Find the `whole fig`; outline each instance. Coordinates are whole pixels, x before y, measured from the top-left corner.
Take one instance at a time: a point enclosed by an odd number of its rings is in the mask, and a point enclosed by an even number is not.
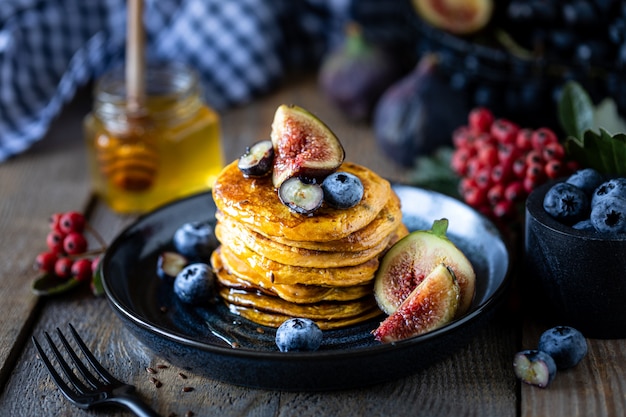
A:
[[[382,47],[365,39],[359,25],[355,23],[349,23],[346,28],[346,34],[343,41],[324,58],[321,64],[318,81],[321,89],[331,102],[336,106],[350,119],[356,121],[363,121],[370,118],[375,104],[387,87],[401,76],[400,65],[385,53]]]
[[[422,56],[412,72],[389,87],[381,97],[375,108],[373,118],[374,133],[379,147],[395,162],[406,167],[413,167],[418,156],[424,156],[443,146],[451,146],[451,139],[453,131],[464,123],[470,109],[464,90],[456,90],[449,84],[440,67],[438,55],[434,54],[427,54]]]

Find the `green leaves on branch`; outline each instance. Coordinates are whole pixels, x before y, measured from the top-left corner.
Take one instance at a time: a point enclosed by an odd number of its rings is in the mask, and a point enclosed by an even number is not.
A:
[[[595,107],[587,92],[578,83],[571,81],[564,86],[558,106],[558,114],[561,125],[568,136],[565,142],[565,147],[570,158],[577,161],[584,167],[593,168],[604,174],[626,176],[626,122],[620,118],[615,103],[611,98],[606,98]]]

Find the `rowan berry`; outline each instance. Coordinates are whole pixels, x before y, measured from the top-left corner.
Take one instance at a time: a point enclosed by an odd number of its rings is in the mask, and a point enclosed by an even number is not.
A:
[[[562,160],[565,155],[565,150],[562,144],[555,142],[551,142],[546,144],[542,151],[542,155],[544,160],[548,161],[553,160]]]
[[[50,216],[49,221],[49,226],[51,231],[61,231],[60,226],[60,220],[63,214],[64,213],[54,213]]]
[[[63,242],[66,235],[57,230],[53,230],[48,233],[46,239],[46,243],[50,251],[57,253],[64,253]]]
[[[557,178],[563,174],[563,165],[561,161],[559,160],[549,160],[545,165],[545,172],[548,178],[553,179]]]
[[[517,134],[520,128],[514,123],[508,120],[504,119],[496,119],[492,125],[490,131],[491,134],[498,142],[515,145]]]
[[[45,273],[49,273],[54,271],[55,264],[58,258],[57,254],[54,252],[43,252],[38,254],[35,260],[35,266],[37,270]]]
[[[518,131],[515,143],[517,148],[521,150],[526,151],[532,149],[532,138],[533,130],[528,128],[523,128]]]
[[[558,139],[555,133],[549,128],[544,127],[542,128],[536,129],[533,133],[531,140],[533,145],[533,149],[540,150],[544,148],[546,144],[551,143],[558,142]]]
[[[75,232],[81,232],[84,230],[86,223],[86,219],[82,214],[75,211],[71,211],[64,213],[61,217],[59,225],[61,230],[66,233]]]
[[[75,232],[70,232],[63,240],[63,246],[64,250],[67,254],[74,255],[83,253],[87,250],[88,243],[85,237],[81,233]]]
[[[58,259],[55,263],[54,271],[57,276],[61,278],[69,278],[71,275],[71,269],[74,261],[67,257],[63,257]]]
[[[489,132],[492,125],[494,121],[494,116],[490,110],[481,106],[470,111],[468,118],[469,126],[472,131],[477,132]]]
[[[93,274],[92,269],[92,261],[86,258],[82,258],[77,260],[72,264],[71,269],[71,275],[77,280],[81,282],[87,281],[91,278]]]

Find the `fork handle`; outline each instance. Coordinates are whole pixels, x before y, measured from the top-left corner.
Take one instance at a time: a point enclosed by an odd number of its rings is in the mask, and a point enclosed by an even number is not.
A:
[[[122,394],[110,399],[111,400],[133,412],[137,417],[162,417],[138,397],[134,395],[124,395]]]

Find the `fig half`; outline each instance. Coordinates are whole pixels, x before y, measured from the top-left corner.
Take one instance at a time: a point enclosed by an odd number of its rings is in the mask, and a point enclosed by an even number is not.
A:
[[[278,189],[284,181],[292,177],[299,177],[318,180],[321,184],[321,180],[338,169],[345,159],[345,151],[339,140],[329,127],[324,124],[321,120],[305,109],[294,105],[280,105],[277,110],[272,123],[271,138],[275,154],[272,174],[273,186]]]
[[[460,289],[453,272],[445,264],[440,264],[416,287],[400,305],[394,313],[385,319],[373,333],[375,339],[385,343],[393,342],[422,334],[436,329],[450,322],[455,316],[458,309],[460,297]]]
[[[375,277],[374,292],[379,307],[388,315],[392,315],[415,288],[440,264],[444,264],[453,271],[460,288],[460,297],[459,304],[456,314],[458,318],[468,311],[475,293],[475,273],[472,265],[464,254],[446,235],[449,222],[446,218],[434,221],[431,230],[420,230],[412,232],[396,243],[384,256]]]
[[[437,28],[459,35],[467,35],[478,31],[486,26],[489,22],[493,13],[494,5],[493,0],[412,0],[412,3],[418,15],[425,21]]]

